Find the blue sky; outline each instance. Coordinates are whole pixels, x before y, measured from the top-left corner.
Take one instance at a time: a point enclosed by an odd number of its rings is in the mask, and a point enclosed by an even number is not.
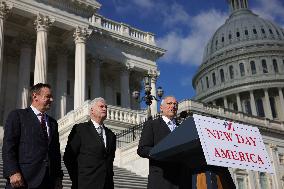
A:
[[[217,28],[221,26],[229,16],[229,10],[227,0],[96,0],[102,4],[99,13],[105,17],[118,22],[122,22],[144,31],[150,32],[155,34],[155,39],[158,46],[167,50],[166,54],[156,62],[161,73],[156,86],[162,86],[166,95],[174,95],[178,100],[187,99],[194,97],[195,92],[192,86],[192,79],[202,61],[203,50],[206,44]],[[284,27],[284,0],[249,0],[249,8],[262,17],[271,20]]]

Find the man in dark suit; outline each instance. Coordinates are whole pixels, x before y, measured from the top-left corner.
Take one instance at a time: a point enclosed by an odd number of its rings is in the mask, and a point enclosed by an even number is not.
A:
[[[25,109],[18,109],[11,112],[8,117],[4,129],[4,134],[2,151],[3,161],[3,174],[7,181],[6,188],[47,189],[62,188],[62,181],[63,173],[61,169],[61,160],[58,127],[56,120],[46,114],[46,111],[49,110],[53,99],[50,85],[39,83],[32,87],[30,91],[31,99],[31,106]]]
[[[114,189],[113,176],[113,163],[115,155],[116,145],[116,136],[112,131],[104,126],[103,122],[107,116],[107,106],[105,100],[102,98],[95,98],[92,102],[90,110],[90,118],[92,119],[87,122],[74,125],[69,136],[63,159],[66,166],[72,182],[72,189]]]
[[[161,104],[160,109],[162,116],[157,119],[153,120],[148,120],[144,125],[138,147],[137,151],[138,155],[144,158],[148,158],[149,162],[148,189],[159,189],[157,188],[166,189],[177,189],[184,188],[185,184],[183,180],[183,176],[181,171],[182,169],[181,165],[177,162],[164,162],[155,160],[150,157],[149,154],[152,148],[157,144],[177,127],[175,119],[177,113],[178,105],[175,97],[171,96],[167,96],[162,100]]]

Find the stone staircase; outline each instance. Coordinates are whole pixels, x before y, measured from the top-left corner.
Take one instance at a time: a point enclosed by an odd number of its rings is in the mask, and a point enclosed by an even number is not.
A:
[[[147,178],[136,175],[136,174],[125,169],[114,166],[114,188],[117,189],[146,189],[147,187]],[[70,189],[71,187],[71,183],[67,170],[65,166],[62,161],[62,168],[64,173],[63,182],[63,189]],[[3,177],[3,167],[2,154],[0,151],[0,189],[4,189],[5,187],[6,180]]]

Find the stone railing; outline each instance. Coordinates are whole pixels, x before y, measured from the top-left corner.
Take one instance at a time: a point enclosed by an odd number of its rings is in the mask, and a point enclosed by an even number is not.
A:
[[[105,120],[105,124],[106,124],[108,128],[115,130],[113,131],[119,130],[123,130],[129,127],[133,127],[138,124],[145,121],[147,117],[147,115],[146,111],[144,111],[132,110],[127,108],[123,108],[111,105],[108,105],[107,113],[107,119]],[[61,148],[62,152],[65,148],[66,143],[68,138],[68,136],[74,124],[88,121],[89,119],[89,110],[91,102],[90,100],[84,102],[84,104],[80,107],[67,113],[65,116],[58,120],[59,132],[60,138]]]
[[[108,105],[108,109],[107,120],[118,121],[123,123],[138,124],[146,120],[147,116],[145,111],[141,111],[133,110],[126,108],[117,107],[117,106]]]
[[[135,125],[140,123],[146,120],[147,116],[145,111],[132,110],[127,108],[123,108],[111,105],[108,105],[108,107],[107,112],[108,112],[106,121],[114,121],[118,122],[131,124]],[[89,119],[89,110],[91,102],[90,100],[84,102],[84,104],[80,107],[67,113],[68,114],[58,120],[59,129],[59,133],[65,130],[69,130],[69,127],[72,127],[74,124],[86,121]]]
[[[119,23],[109,19],[103,17],[103,16],[96,14],[89,18],[90,25],[95,26],[95,27],[109,31],[137,40],[148,44],[155,45],[155,43],[154,34],[147,32],[142,31],[134,28],[128,25],[123,23]]]
[[[263,131],[268,130],[284,134],[284,122],[278,121],[270,120],[266,118],[262,118],[247,114],[240,112],[235,111],[216,106],[208,105],[198,102],[190,100],[184,100],[180,102],[179,103],[179,113],[183,111],[190,111],[194,113],[201,114],[218,117],[222,119],[230,119],[238,122],[242,122],[256,126],[257,126]]]

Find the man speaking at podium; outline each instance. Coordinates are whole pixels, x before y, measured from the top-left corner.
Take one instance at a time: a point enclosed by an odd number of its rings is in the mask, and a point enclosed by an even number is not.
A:
[[[163,162],[152,159],[149,155],[151,149],[170,133],[177,127],[175,120],[177,113],[178,105],[177,101],[174,96],[167,96],[163,98],[161,104],[160,109],[162,116],[157,119],[153,120],[148,120],[144,125],[139,143],[137,152],[139,156],[149,159],[149,167],[148,184],[147,189],[155,189],[159,188],[168,189],[181,189],[185,183],[182,183],[182,177],[181,173],[182,167],[178,162]]]

